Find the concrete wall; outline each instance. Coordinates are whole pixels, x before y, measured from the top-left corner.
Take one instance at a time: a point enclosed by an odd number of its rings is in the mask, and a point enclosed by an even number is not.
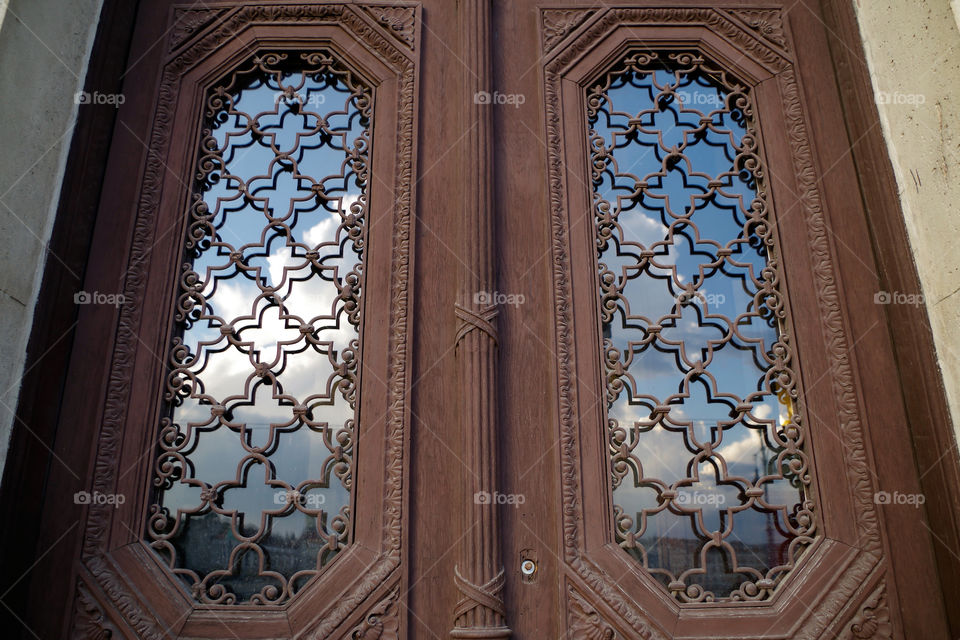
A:
[[[919,273],[955,428],[960,436],[960,26],[960,0],[864,0],[857,0],[857,10],[867,58],[903,206],[912,251]],[[920,292],[899,292],[908,295]]]
[[[78,106],[74,98],[82,84],[102,0],[0,0],[0,173],[0,474],[6,457],[37,294],[45,261],[56,257],[45,255]]]

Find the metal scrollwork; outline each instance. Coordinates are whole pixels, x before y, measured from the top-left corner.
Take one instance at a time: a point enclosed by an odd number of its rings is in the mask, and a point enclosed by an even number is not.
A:
[[[616,535],[619,545],[638,560],[679,602],[766,600],[819,533],[805,425],[774,221],[770,211],[756,115],[749,86],[692,51],[633,51],[587,89],[587,114],[598,266],[598,287]]]
[[[208,604],[284,604],[350,542],[354,449],[361,355],[361,326],[372,101],[371,89],[326,51],[307,52],[261,53],[213,87],[207,95],[187,225],[164,398],[168,410],[161,421],[154,481],[156,492],[147,527],[150,544],[199,601]]]

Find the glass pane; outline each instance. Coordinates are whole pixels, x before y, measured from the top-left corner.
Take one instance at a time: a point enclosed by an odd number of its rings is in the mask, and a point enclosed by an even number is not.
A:
[[[371,91],[326,52],[305,54],[283,53],[261,55],[208,92],[187,226],[165,390],[166,417],[162,420],[155,480],[156,492],[147,529],[150,544],[201,602],[217,604],[278,604],[286,601],[350,542],[351,495],[361,340],[361,301],[371,121]]]
[[[765,178],[749,88],[694,54],[670,52],[634,53],[588,89],[588,117],[603,348],[616,536],[620,546],[638,560],[680,602],[767,599],[815,534],[816,521],[797,380],[794,374],[777,249],[766,201]]]

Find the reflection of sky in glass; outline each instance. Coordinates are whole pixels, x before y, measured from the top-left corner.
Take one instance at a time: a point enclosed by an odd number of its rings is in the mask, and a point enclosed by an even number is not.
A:
[[[369,96],[350,74],[324,56],[296,64],[291,53],[286,61],[267,55],[210,94],[187,244],[168,387],[171,407],[158,466],[161,490],[150,527],[154,545],[203,601],[271,603],[285,601],[348,541],[356,390],[359,378],[359,314],[370,119]]]
[[[726,90],[707,72],[655,63],[627,65],[591,90],[590,128],[603,330],[618,537],[681,601],[722,599],[739,589],[744,597],[761,597],[772,588],[773,568],[792,562],[791,541],[808,533],[797,512],[809,513],[806,482],[786,465],[803,460],[793,402],[773,378],[788,367],[775,353],[784,347],[780,334],[782,315],[770,260],[775,253],[772,239],[760,238],[754,229],[765,219],[756,178],[759,163],[742,89]],[[719,533],[722,543],[710,542]]]

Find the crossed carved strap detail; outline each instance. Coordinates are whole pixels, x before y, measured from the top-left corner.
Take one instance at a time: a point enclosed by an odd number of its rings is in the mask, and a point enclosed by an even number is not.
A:
[[[498,314],[497,306],[493,304],[474,311],[456,303],[455,306],[456,315],[460,321],[455,341],[455,345],[459,345],[460,341],[471,331],[475,329],[479,329],[490,336],[495,344],[499,346],[499,341],[497,328],[494,322]]]
[[[454,619],[458,620],[461,616],[479,606],[483,606],[497,613],[501,618],[505,616],[505,608],[500,594],[505,584],[505,576],[503,567],[492,579],[482,585],[477,585],[462,576],[457,565],[454,569],[455,584],[462,595],[456,606]]]

